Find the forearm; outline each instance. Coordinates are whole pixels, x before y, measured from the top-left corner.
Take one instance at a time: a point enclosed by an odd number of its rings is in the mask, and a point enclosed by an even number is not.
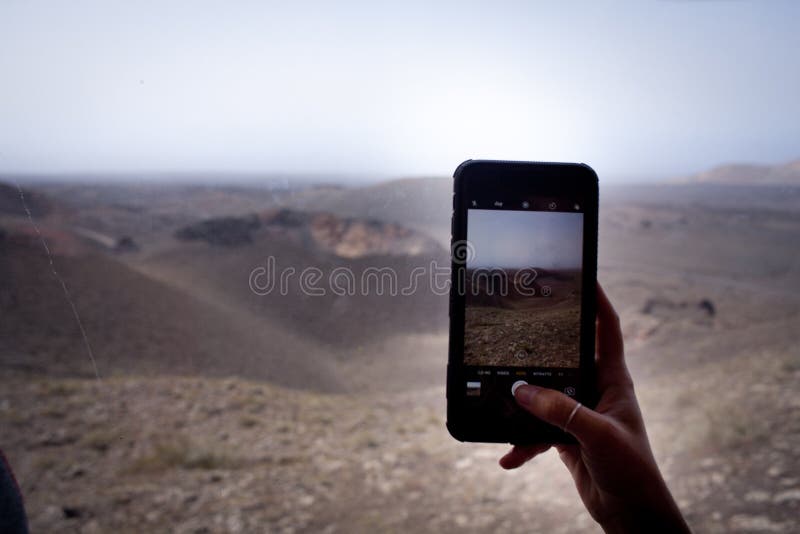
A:
[[[606,534],[622,534],[646,532],[692,533],[665,483],[662,487],[654,496],[644,501],[636,502],[619,508],[617,512],[599,523]]]

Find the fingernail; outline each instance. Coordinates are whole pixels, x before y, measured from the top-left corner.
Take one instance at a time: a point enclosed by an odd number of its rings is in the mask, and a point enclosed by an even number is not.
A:
[[[524,405],[530,405],[534,396],[538,392],[539,388],[535,386],[529,385],[525,385],[517,388],[515,394],[515,398],[518,403]]]

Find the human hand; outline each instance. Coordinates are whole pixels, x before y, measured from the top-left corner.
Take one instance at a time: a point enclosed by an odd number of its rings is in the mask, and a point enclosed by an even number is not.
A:
[[[554,446],[572,476],[581,499],[592,517],[608,532],[690,532],[661,475],[651,449],[631,378],[624,360],[623,340],[618,316],[599,284],[597,288],[597,347],[596,360],[599,401],[594,410],[582,406],[573,413],[577,404],[575,400],[555,390],[528,385],[517,388],[515,398],[519,405],[543,421],[564,429],[576,438],[578,444],[559,444]],[[504,469],[514,469],[550,448],[549,443],[515,447],[499,460]]]

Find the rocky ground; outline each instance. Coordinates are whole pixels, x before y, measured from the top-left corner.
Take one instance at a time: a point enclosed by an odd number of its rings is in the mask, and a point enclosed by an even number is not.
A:
[[[6,450],[21,481],[34,531],[166,531],[189,532],[402,531],[421,526],[430,531],[505,529],[551,525],[567,509],[573,518],[564,532],[588,521],[572,498],[564,476],[558,484],[565,496],[544,512],[535,504],[543,497],[530,489],[537,477],[504,475],[494,464],[503,447],[458,444],[444,431],[442,390],[363,397],[309,394],[241,380],[153,379],[49,380],[21,381],[8,377],[2,400],[2,426]],[[552,495],[554,487],[548,486],[543,494]]]
[[[571,301],[548,307],[540,307],[532,309],[507,309],[495,307],[467,307],[465,325],[465,362],[469,365],[517,366],[562,367],[577,367],[580,359],[579,343],[580,319],[580,307],[578,302]]]
[[[431,388],[403,393],[325,394],[297,391],[243,379],[122,377],[94,379],[48,379],[5,373],[0,401],[0,428],[5,450],[20,480],[34,531],[119,532],[149,531],[200,532],[327,532],[424,531],[595,532],[599,530],[582,508],[568,475],[552,451],[518,472],[505,473],[495,465],[505,446],[456,443],[445,431],[443,388]],[[629,353],[655,453],[684,513],[697,532],[795,532],[800,504],[800,405],[794,393],[800,385],[800,355],[775,348],[651,375],[638,370],[651,346],[632,339]],[[679,326],[686,336],[707,325]]]

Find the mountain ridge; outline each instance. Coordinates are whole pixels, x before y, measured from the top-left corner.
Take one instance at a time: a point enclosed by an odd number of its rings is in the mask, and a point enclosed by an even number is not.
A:
[[[800,158],[781,164],[773,164],[733,163],[718,165],[707,170],[690,175],[674,179],[673,181],[679,183],[745,185],[800,185]]]

